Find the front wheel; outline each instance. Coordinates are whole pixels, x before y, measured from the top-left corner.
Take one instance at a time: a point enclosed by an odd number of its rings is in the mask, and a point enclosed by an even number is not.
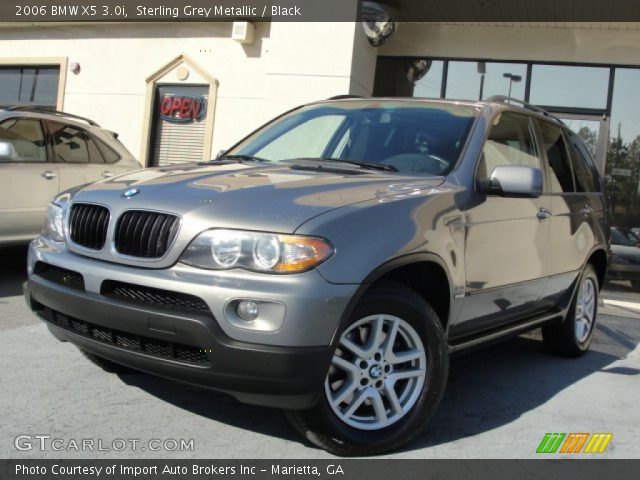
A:
[[[420,295],[400,284],[386,283],[368,291],[353,311],[350,323],[341,335],[324,382],[322,399],[311,410],[286,412],[295,427],[314,444],[336,455],[355,456],[378,454],[398,448],[420,433],[436,409],[443,395],[448,372],[448,354],[444,331],[436,313]]]
[[[548,350],[559,355],[569,357],[578,357],[587,352],[591,343],[595,329],[598,303],[599,289],[598,277],[592,265],[587,263],[579,278],[579,284],[566,317],[562,323],[557,325],[549,325],[542,328],[543,341]]]

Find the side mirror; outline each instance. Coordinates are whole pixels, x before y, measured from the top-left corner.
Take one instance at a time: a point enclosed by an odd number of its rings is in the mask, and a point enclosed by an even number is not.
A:
[[[542,193],[543,187],[543,176],[540,169],[522,165],[499,165],[493,171],[489,179],[481,181],[479,185],[481,192],[487,195],[498,195],[508,197],[538,198]]]
[[[14,147],[12,143],[3,141],[0,141],[0,161],[11,161],[15,159],[17,155]]]
[[[225,155],[227,151],[228,150],[222,149],[224,150],[220,150],[217,154],[215,158],[217,159]]]

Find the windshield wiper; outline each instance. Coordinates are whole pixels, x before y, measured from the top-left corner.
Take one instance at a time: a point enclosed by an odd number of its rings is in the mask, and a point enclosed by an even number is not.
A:
[[[248,155],[238,154],[231,154],[229,155],[223,155],[214,160],[231,160],[246,161],[265,162],[269,162],[269,160],[260,157]]]
[[[398,172],[397,168],[391,165],[373,163],[369,162],[363,162],[351,160],[335,158],[315,157],[317,158],[300,158],[294,160],[308,160],[321,161],[341,163],[345,163],[353,165],[358,166],[365,169],[370,169],[393,172]]]

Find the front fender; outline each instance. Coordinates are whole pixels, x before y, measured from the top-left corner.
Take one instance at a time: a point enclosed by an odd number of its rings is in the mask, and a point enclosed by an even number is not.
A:
[[[408,193],[394,197],[386,197],[334,210],[309,220],[297,229],[296,233],[321,236],[330,240],[336,248],[334,256],[317,268],[330,283],[367,283],[380,267],[402,257],[418,254],[428,254],[440,259],[443,267],[450,275],[452,291],[464,288],[464,229],[463,190],[454,184],[446,183],[428,192]]]

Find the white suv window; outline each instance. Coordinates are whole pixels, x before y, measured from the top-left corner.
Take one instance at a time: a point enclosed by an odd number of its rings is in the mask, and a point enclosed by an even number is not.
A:
[[[57,161],[64,163],[89,163],[89,155],[88,148],[84,131],[71,125],[55,122],[48,122],[49,129],[52,140],[53,149]]]
[[[42,127],[40,121],[36,119],[20,118],[14,118],[5,121],[0,124],[0,142],[4,142],[8,144],[8,150],[1,160],[7,162],[47,162],[46,145]]]

